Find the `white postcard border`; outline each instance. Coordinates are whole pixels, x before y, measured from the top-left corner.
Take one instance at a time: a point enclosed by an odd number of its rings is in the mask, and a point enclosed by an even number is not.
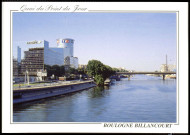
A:
[[[3,132],[33,132],[31,133],[39,132],[37,133],[44,132],[42,133],[49,132],[47,133],[54,132],[54,133],[61,132],[86,133],[84,132],[105,133],[109,132],[112,133],[184,133],[188,131],[188,93],[188,43],[188,17],[188,9],[187,7],[188,3],[182,2],[158,2],[160,3],[152,2],[143,2],[145,3],[137,2],[109,2],[111,3],[103,2],[72,2],[68,3],[52,2],[47,2],[43,3],[39,2],[36,3],[32,2],[3,2],[3,10],[2,19],[3,31],[2,38],[3,42],[2,47],[2,85],[3,83],[2,92],[2,124]],[[12,29],[11,17],[11,12],[21,12],[21,7],[26,4],[28,7],[32,7],[36,6],[36,9],[40,5],[52,5],[56,6],[61,5],[69,5],[69,7],[74,7],[78,5],[82,8],[88,8],[84,11],[75,11],[78,12],[120,12],[124,11],[133,12],[143,12],[141,11],[150,12],[178,12],[179,21],[177,22],[179,25],[179,32],[177,28],[177,33],[179,33],[177,43],[179,43],[178,54],[178,64],[179,74],[177,74],[178,82],[179,89],[177,93],[179,101],[178,112],[179,116],[179,120],[176,124],[172,124],[171,128],[154,128],[114,127],[104,127],[104,123],[59,123],[21,123],[12,123],[11,114],[12,106],[10,96],[12,97],[10,88],[11,84],[11,78],[12,71],[7,67],[12,67],[11,63],[12,57],[12,49],[10,45],[12,40],[10,42],[11,37]],[[61,12],[59,11],[38,11],[23,11],[26,12]],[[62,12],[76,12],[72,10],[66,11]]]

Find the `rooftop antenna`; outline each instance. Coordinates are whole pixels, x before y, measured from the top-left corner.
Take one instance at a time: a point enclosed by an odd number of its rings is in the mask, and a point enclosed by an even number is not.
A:
[[[168,67],[167,58],[167,53],[166,55],[166,71],[168,71]]]

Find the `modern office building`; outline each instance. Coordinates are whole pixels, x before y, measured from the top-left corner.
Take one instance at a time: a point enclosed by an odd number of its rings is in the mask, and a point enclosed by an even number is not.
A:
[[[25,54],[24,59],[21,60],[21,74],[24,75],[25,75],[25,74],[28,70],[29,74],[30,75],[36,76],[35,75],[37,74],[37,70],[42,69],[43,69],[44,63],[44,48],[30,48],[29,50],[24,52]]]
[[[28,49],[30,50],[24,51],[24,59],[21,60],[21,72],[23,76],[27,70],[29,73],[29,75],[36,75],[37,71],[44,69],[44,65],[64,65],[64,52],[63,48],[50,48],[49,46],[49,42],[45,41],[26,42],[31,45],[31,48]]]
[[[64,48],[64,58],[68,57],[66,56],[73,57],[73,48],[74,40],[69,38],[63,38],[65,39],[60,38],[58,39],[57,40],[57,47],[60,48]]]
[[[13,76],[19,76],[20,72],[21,58],[21,49],[18,45],[17,49],[17,53],[16,51],[17,58],[14,58],[13,56]]]
[[[60,38],[58,39],[57,40],[57,47],[60,48],[64,48],[64,62],[65,64],[63,65],[68,66],[74,68],[78,68],[78,58],[73,56],[74,48],[73,49],[74,41],[75,40],[68,38],[63,38],[65,39]]]
[[[78,67],[78,58],[76,57],[70,57],[70,67],[77,69]]]
[[[72,39],[67,38],[65,39],[57,39],[57,47],[49,47],[49,42],[44,40],[40,41],[36,41],[27,42],[26,45],[29,46],[29,49],[25,51],[24,52],[24,57],[21,61],[21,48],[19,47],[17,47],[17,63],[19,63],[19,60],[21,64],[20,69],[20,75],[25,75],[26,72],[29,72],[29,75],[35,76],[39,70],[44,70],[44,66],[47,65],[51,65],[49,66],[56,65],[60,65],[58,66],[64,65],[75,68],[78,68],[78,59],[77,57],[73,57],[73,46],[74,40]],[[14,67],[13,71],[16,72],[14,69],[15,69]]]
[[[17,50],[17,62],[20,63],[21,63],[21,49],[18,45]]]
[[[64,59],[65,61],[64,62],[65,64],[63,65],[67,66],[77,69],[78,67],[78,58],[76,57],[72,57],[68,56]]]

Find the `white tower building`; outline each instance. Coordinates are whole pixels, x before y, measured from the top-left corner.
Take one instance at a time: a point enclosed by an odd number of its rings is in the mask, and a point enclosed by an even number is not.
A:
[[[65,65],[69,65],[69,66],[74,68],[78,68],[78,58],[73,56],[73,51],[74,39],[67,38],[61,39],[63,38],[59,38],[58,40],[57,38],[57,47],[59,48],[63,48],[64,50],[64,63]]]
[[[74,40],[69,38],[60,39],[62,38],[58,39],[57,40],[57,44],[58,48],[64,48],[64,58],[68,57],[66,56],[73,57],[73,48]]]

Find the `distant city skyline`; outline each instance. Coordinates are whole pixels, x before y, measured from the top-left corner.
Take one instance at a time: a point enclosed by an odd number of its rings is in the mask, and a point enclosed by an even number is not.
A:
[[[77,56],[79,60],[79,64],[87,64],[89,60],[96,59],[109,66],[118,68],[120,67],[124,67],[129,70],[144,71],[151,71],[160,70],[160,66],[166,62],[166,54],[168,58],[168,64],[172,64],[176,65],[177,44],[176,21],[176,13],[13,13],[13,56],[16,57],[16,52],[17,46],[21,47],[22,51],[28,47],[32,48],[32,45],[26,45],[24,42],[36,40],[44,40],[49,41],[51,47],[57,47],[56,39],[61,38],[71,38],[75,40],[74,47],[74,56]]]

